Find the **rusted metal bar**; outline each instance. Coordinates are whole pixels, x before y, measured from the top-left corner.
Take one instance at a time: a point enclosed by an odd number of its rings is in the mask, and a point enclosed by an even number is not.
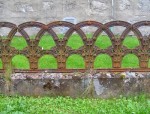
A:
[[[82,69],[67,69],[63,70],[59,69],[42,69],[34,70],[20,69],[15,69],[14,68],[13,73],[43,73],[41,72],[46,73],[69,73],[78,72],[85,73],[83,72],[87,72],[90,70]],[[93,71],[98,72],[150,72],[150,68],[144,69],[135,68],[135,69],[126,68],[116,69],[112,68],[110,69],[92,69]],[[0,73],[4,73],[6,71],[1,69],[0,72]]]

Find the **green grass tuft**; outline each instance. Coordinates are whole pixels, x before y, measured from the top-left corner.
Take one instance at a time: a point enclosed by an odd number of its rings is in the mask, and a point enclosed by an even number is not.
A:
[[[150,112],[150,99],[144,95],[143,96],[125,97],[116,98],[108,99],[95,99],[83,98],[85,99],[78,98],[74,99],[69,97],[58,97],[54,98],[50,97],[40,97],[36,98],[32,97],[22,97],[18,96],[14,97],[2,96],[1,94],[0,99],[0,114],[149,114]]]

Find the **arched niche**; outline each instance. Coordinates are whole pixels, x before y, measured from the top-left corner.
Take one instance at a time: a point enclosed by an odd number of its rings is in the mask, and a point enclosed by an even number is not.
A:
[[[133,54],[128,54],[123,57],[121,67],[124,68],[139,68],[139,60],[137,56]]]
[[[22,55],[15,55],[12,59],[12,67],[16,69],[29,69],[30,68],[30,64],[29,61],[26,56]]]
[[[41,69],[57,69],[57,62],[56,58],[52,55],[45,55],[41,57],[38,61],[38,68]]]
[[[83,57],[77,54],[72,54],[74,55],[69,56],[66,62],[66,68],[69,69],[81,69],[85,68],[85,64],[84,59]]]
[[[112,68],[112,58],[107,54],[99,54],[95,59],[94,63],[94,67],[95,69],[102,68]]]

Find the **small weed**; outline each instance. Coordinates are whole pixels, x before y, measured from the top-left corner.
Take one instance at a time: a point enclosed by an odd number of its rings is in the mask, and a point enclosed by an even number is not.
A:
[[[4,75],[5,85],[5,93],[8,93],[10,91],[11,83],[11,74],[13,73],[13,69],[14,65],[12,63],[8,63],[10,64],[7,64]]]

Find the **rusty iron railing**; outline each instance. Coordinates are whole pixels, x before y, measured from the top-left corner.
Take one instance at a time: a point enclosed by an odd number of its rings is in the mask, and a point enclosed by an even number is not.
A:
[[[8,63],[9,64],[10,63],[12,58],[16,55],[21,54],[27,57],[30,63],[30,71],[34,72],[39,71],[38,66],[38,62],[39,58],[46,54],[50,54],[54,56],[56,58],[58,65],[58,69],[54,70],[57,72],[57,71],[62,72],[68,71],[69,72],[66,68],[66,61],[68,57],[72,54],[78,54],[82,56],[84,58],[85,62],[85,69],[81,69],[77,71],[84,70],[82,71],[95,68],[94,67],[94,61],[96,57],[100,54],[109,54],[112,59],[112,63],[113,65],[111,69],[98,69],[101,70],[107,70],[115,72],[118,71],[132,70],[135,71],[150,71],[150,68],[148,68],[148,62],[150,58],[150,35],[148,36],[143,36],[139,29],[139,27],[146,26],[150,26],[150,21],[143,21],[132,24],[122,21],[114,21],[104,24],[94,21],[87,21],[81,22],[75,25],[71,23],[62,21],[56,21],[58,22],[53,22],[46,25],[42,23],[36,22],[28,22],[21,24],[18,26],[12,23],[6,22],[0,22],[0,28],[5,27],[7,27],[11,29],[6,39],[1,38],[0,41],[0,58],[2,59],[3,65],[3,69],[6,69]],[[139,59],[140,68],[134,69],[125,69],[121,68],[121,63],[122,59],[125,55],[130,53],[135,54]],[[53,38],[56,44],[57,45],[49,50],[42,50],[38,45],[41,38],[47,31]],[[71,48],[66,45],[69,37],[74,33],[72,32],[75,32],[79,34],[82,39],[84,44],[85,45],[80,48],[75,50]],[[26,47],[22,50],[18,50],[13,47],[9,46],[12,39],[16,34],[18,31],[25,39],[28,45],[27,47]],[[109,36],[112,43],[112,46],[111,46],[106,49],[101,49],[98,47],[94,45],[97,38],[102,32],[104,32]],[[129,32],[133,32],[136,36],[140,42],[140,45],[133,49],[128,49],[127,47],[123,46],[123,41],[125,38],[129,33]],[[86,26],[90,26],[97,27],[97,29],[93,35],[91,39],[87,38],[86,33],[83,32],[81,28]],[[60,39],[54,31],[53,28],[56,27],[67,27],[69,28],[67,32],[65,33],[64,38]],[[30,28],[31,27],[35,27],[40,28],[40,30],[35,37],[35,39],[30,39],[29,36],[25,30],[26,28]],[[125,27],[125,29],[117,39],[116,37],[110,29],[110,27],[114,27],[117,26]],[[70,69],[70,72],[77,70],[78,69]],[[49,69],[50,71],[54,71],[53,69]],[[17,73],[17,71],[22,71],[20,70],[16,70]]]

